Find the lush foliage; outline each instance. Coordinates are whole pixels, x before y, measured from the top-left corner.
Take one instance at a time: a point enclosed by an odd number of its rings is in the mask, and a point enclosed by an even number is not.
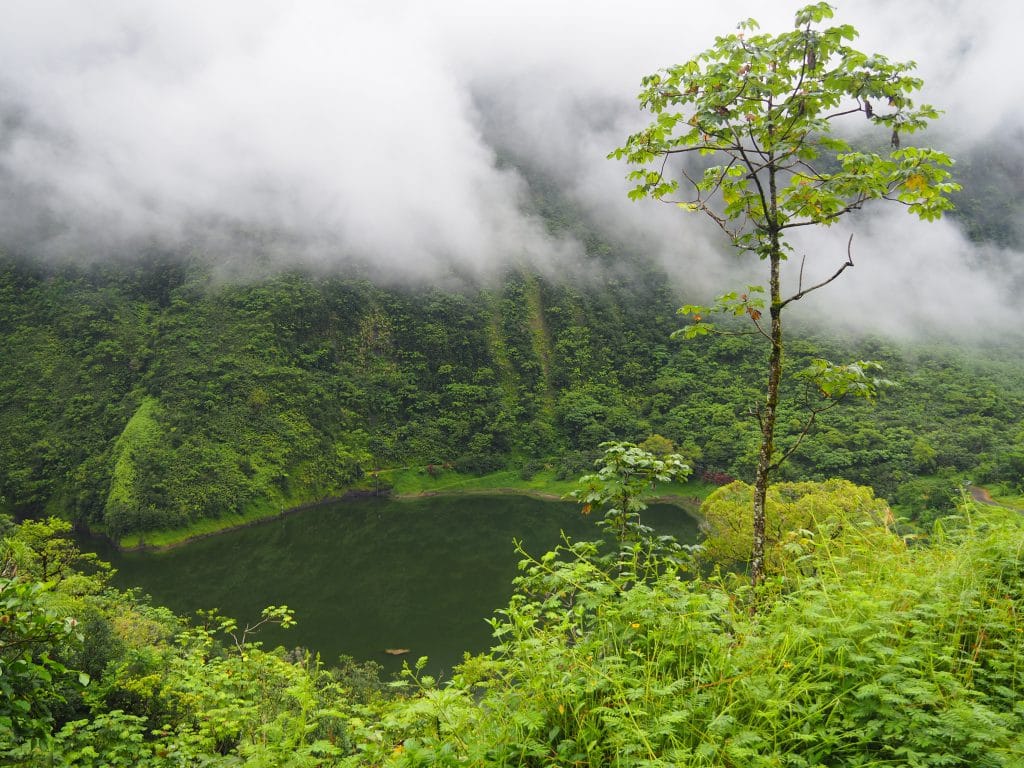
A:
[[[467,288],[463,293],[415,292],[377,287],[366,281],[284,274],[250,285],[223,285],[201,264],[169,263],[127,268],[32,267],[6,259],[0,269],[0,335],[4,372],[0,380],[0,493],[11,507],[28,512],[54,511],[115,534],[191,524],[206,518],[282,508],[355,488],[377,488],[372,469],[431,464],[477,474],[533,459],[557,469],[563,455],[573,467],[591,462],[595,445],[610,437],[644,439],[650,428],[638,412],[647,374],[665,354],[671,314],[667,288],[641,268],[632,281],[586,293],[513,274],[502,288]]]
[[[380,695],[374,665],[345,664],[329,671],[306,652],[265,651],[255,639],[260,627],[270,621],[287,627],[293,620],[287,607],[269,607],[250,626],[207,612],[193,626],[131,593],[121,593],[105,587],[105,570],[92,559],[79,557],[61,521],[47,521],[70,559],[62,578],[40,581],[47,542],[40,540],[32,522],[16,527],[0,545],[0,687],[0,763],[15,766],[76,766],[317,765],[350,750],[346,708]]]
[[[57,513],[115,536],[240,517],[358,489],[377,491],[390,477],[422,472],[431,482],[506,468],[520,477],[563,477],[594,469],[594,445],[609,442],[595,472],[582,479],[576,497],[587,512],[603,511],[609,542],[566,541],[538,559],[524,555],[515,595],[492,619],[496,647],[466,661],[444,682],[425,674],[426,660],[382,684],[375,665],[342,658],[335,666],[302,649],[264,649],[258,631],[271,622],[285,627],[297,620],[285,605],[237,620],[209,611],[190,621],[110,586],[109,568],[73,545],[69,523],[54,517],[14,523],[0,514],[0,764],[34,766],[1015,766],[1024,763],[1024,524],[1016,511],[978,509],[962,494],[971,482],[998,481],[999,498],[1019,502],[1024,477],[1024,362],[1018,348],[965,351],[808,335],[789,342],[790,370],[779,382],[795,398],[778,404],[779,454],[788,458],[767,498],[769,579],[754,590],[732,570],[744,567],[753,476],[762,427],[751,410],[765,356],[753,338],[705,333],[707,322],[690,326],[695,344],[673,347],[672,296],[662,273],[638,260],[615,272],[617,253],[566,211],[555,193],[537,196],[552,228],[572,228],[586,245],[597,280],[579,288],[511,272],[500,284],[414,293],[356,278],[282,273],[252,283],[224,283],[200,260],[152,258],[118,267],[40,266],[0,260],[0,506],[28,513]],[[932,114],[912,111],[904,93],[916,86],[905,65],[850,57],[845,26],[817,32],[826,4],[807,7],[796,31],[776,38],[738,34],[718,41],[719,55],[648,80],[647,102],[660,110],[654,133],[636,137],[639,153],[728,147],[733,122],[765,148],[791,151],[771,126],[802,124],[818,135],[839,91],[856,99],[856,108],[900,137]],[[839,139],[796,140],[777,210],[730,166],[699,167],[698,209],[721,193],[729,217],[776,227],[826,224],[872,197],[894,197],[927,218],[944,209],[949,189],[938,153],[901,147],[889,157],[847,151]],[[709,538],[700,552],[658,536],[643,525],[644,495],[652,484],[689,475],[723,486],[706,502]],[[766,306],[757,290],[727,295],[715,307],[744,322],[758,323]],[[723,86],[740,78],[769,95],[766,114],[730,109],[749,92]],[[882,408],[821,406],[858,391],[886,401]],[[638,177],[642,193],[672,193],[672,184],[650,170]],[[702,99],[696,122],[681,119],[668,108]],[[779,83],[797,75],[808,86],[774,102]],[[868,359],[881,361],[899,387],[885,392]],[[820,170],[806,170],[818,150],[844,155]],[[879,498],[894,502],[897,513],[911,514],[918,528],[911,533]],[[749,228],[731,233],[740,247],[754,247]],[[834,367],[823,358],[841,356],[859,363]],[[827,68],[833,53],[850,65]]]
[[[530,206],[554,232],[572,235],[586,247],[586,263],[570,284],[516,269],[485,285],[452,278],[444,289],[381,287],[351,271],[342,276],[276,271],[254,262],[246,279],[230,281],[200,256],[147,252],[119,262],[40,265],[0,255],[0,508],[31,515],[54,514],[133,543],[212,530],[334,495],[385,491],[391,478],[427,472],[431,479],[501,472],[565,481],[589,470],[601,441],[666,438],[694,469],[694,477],[752,479],[758,456],[756,412],[764,353],[749,336],[701,337],[689,346],[672,343],[676,295],[664,272],[627,245],[610,241],[529,158],[513,158],[530,184]],[[826,368],[831,379],[783,378],[779,386],[795,397],[778,405],[779,479],[841,477],[867,485],[924,521],[945,509],[949,497],[964,480],[1021,483],[1024,449],[1022,358],[1013,342],[972,353],[864,339],[844,343],[808,334],[786,345],[791,370],[811,370],[819,358],[877,360],[900,386],[875,413],[858,406],[833,410],[804,436],[808,415],[823,412],[822,390],[876,388],[868,366]],[[742,98],[713,86],[741,76],[758,88],[776,88],[787,74],[761,58],[729,68],[763,44],[802,54],[806,80],[828,88],[861,84],[856,108],[887,128],[906,132],[917,125],[902,89],[916,83],[905,66],[884,60],[858,61],[849,73],[825,67],[828,52],[846,55],[847,28],[816,32],[806,25],[780,38],[728,36],[697,94],[678,86],[695,71],[681,67],[648,79],[644,98],[661,110],[655,133],[637,136],[632,148],[641,154],[707,144],[674,115],[694,98],[710,98],[697,123],[749,126],[744,111],[721,115],[714,99]],[[786,187],[793,221],[831,222],[842,171],[826,163],[813,183]],[[907,147],[889,170],[891,194],[925,196],[932,212],[943,206],[944,181],[923,169],[939,155],[917,156]],[[828,94],[796,91],[788,103],[819,136]],[[749,322],[764,306],[755,291],[725,297],[722,309]],[[806,134],[796,160],[839,152],[835,136],[823,143]],[[1010,243],[1013,234],[979,215],[971,231],[978,237]],[[975,157],[972,180],[986,179],[991,158]],[[758,216],[749,186],[738,198],[745,215]],[[785,110],[776,102],[757,126],[764,131]],[[821,197],[821,214],[797,203],[813,194]],[[743,185],[729,170],[722,184]],[[828,15],[817,5],[807,23]],[[687,329],[708,329],[706,319]]]
[[[658,273],[639,271],[635,282],[584,292],[522,276],[510,278],[505,288],[460,295],[385,290],[365,282],[288,274],[247,286],[218,284],[201,264],[99,269],[28,267],[9,260],[0,263],[0,352],[0,503],[27,512],[49,511],[115,533],[147,527],[171,527],[232,512],[271,511],[352,488],[384,486],[387,475],[371,476],[376,467],[434,466],[436,472],[496,459],[532,473],[542,470],[567,478],[589,471],[600,441],[664,435],[696,472],[750,479],[756,454],[757,424],[748,411],[756,398],[760,352],[751,337],[704,337],[689,344],[670,343],[675,302]],[[1019,455],[1024,448],[1024,364],[1013,346],[968,353],[925,345],[902,347],[874,338],[851,344],[818,335],[789,343],[792,371],[802,370],[818,357],[878,359],[899,387],[886,392],[881,408],[840,407],[819,422],[781,471],[782,478],[821,479],[838,475],[866,485],[915,514],[931,515],[948,507],[933,494],[897,493],[902,484],[933,475],[946,497],[964,480],[1020,482]],[[798,435],[806,409],[800,399],[782,406],[779,423],[788,435]],[[795,378],[785,386],[813,405],[822,402],[811,382]]]
[[[946,195],[960,188],[948,180],[949,157],[931,149],[901,148],[901,134],[918,132],[939,115],[931,105],[915,106],[910,97],[923,83],[912,75],[914,62],[897,63],[880,54],[865,54],[848,45],[858,34],[852,26],[818,27],[834,13],[827,3],[820,2],[797,11],[794,30],[774,35],[757,33],[758,24],[752,19],[739,23],[739,32],[717,38],[714,46],[693,59],[644,78],[640,104],[655,115],[655,122],[611,154],[642,167],[629,175],[638,183],[631,196],[670,199],[681,187],[668,158],[692,152],[716,161],[693,178],[689,167],[679,171],[693,196],[677,202],[682,208],[711,214],[738,246],[768,259],[772,248],[789,249],[777,239],[784,231],[815,224],[830,225],[870,200],[889,199],[905,204],[912,213],[931,220],[952,207]],[[862,114],[873,124],[891,132],[891,153],[856,152],[848,140],[834,133],[833,122],[851,114]]]
[[[659,457],[643,448],[630,443],[602,443],[603,455],[597,462],[598,472],[581,477],[578,488],[569,495],[581,504],[583,514],[590,514],[594,508],[605,508],[603,524],[622,541],[634,539],[638,533],[639,515],[647,507],[643,497],[658,483],[669,483],[687,478],[692,470],[678,454],[666,454]]]
[[[526,595],[510,607],[498,629],[509,637],[501,687],[484,704],[503,713],[496,736],[512,763],[561,759],[589,765],[866,765],[881,761],[912,765],[1010,765],[1022,755],[1018,719],[1021,680],[1013,655],[1021,650],[1021,626],[1014,601],[1019,601],[1020,529],[1015,521],[958,544],[948,540],[925,550],[910,550],[891,531],[841,517],[819,520],[816,532],[803,543],[801,570],[774,587],[781,591],[753,617],[745,608],[742,592],[702,580],[681,581],[670,573],[638,586],[631,571],[611,579],[580,549],[565,551],[565,558],[531,563],[521,583]],[[1015,678],[995,681],[995,668]],[[557,609],[568,604],[579,607],[566,613]]]
[[[841,483],[793,486],[799,521],[782,548],[786,565],[757,592],[731,575],[700,576],[692,555],[649,534],[637,522],[619,544],[570,542],[539,558],[524,558],[514,597],[493,619],[496,648],[464,662],[445,684],[423,673],[420,662],[399,681],[383,687],[371,665],[325,666],[304,651],[264,650],[253,637],[261,622],[291,622],[289,609],[273,606],[248,626],[211,612],[190,625],[132,595],[104,588],[103,576],[68,568],[63,580],[38,582],[38,539],[16,527],[0,546],[0,681],[0,761],[12,766],[419,765],[533,766],[556,763],[584,766],[1014,766],[1024,759],[1024,559],[1022,518],[1014,512],[965,508],[912,546],[876,515],[870,492]],[[603,496],[614,507],[616,492]]]
[[[885,501],[876,498],[870,489],[844,480],[833,479],[824,482],[776,483],[769,488],[767,500],[765,566],[769,574],[785,573],[810,538],[814,536],[819,521],[844,520],[855,525],[883,525],[896,522]],[[747,484],[738,481],[718,489],[707,498],[700,509],[706,534],[702,552],[708,562],[727,567],[746,567],[749,563],[753,523],[750,512],[753,489]]]

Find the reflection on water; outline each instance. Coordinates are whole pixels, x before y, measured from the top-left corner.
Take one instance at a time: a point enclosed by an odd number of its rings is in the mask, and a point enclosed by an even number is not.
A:
[[[200,608],[216,608],[244,623],[256,621],[263,606],[284,603],[295,610],[298,626],[285,632],[272,627],[258,636],[267,645],[301,646],[319,652],[328,664],[340,654],[378,661],[389,671],[399,669],[403,660],[386,654],[385,648],[409,648],[408,660],[427,654],[432,670],[459,662],[464,651],[480,652],[491,645],[490,628],[484,620],[509,601],[519,558],[512,540],[522,540],[525,550],[536,556],[558,544],[562,530],[574,540],[598,538],[593,519],[581,517],[576,504],[540,501],[520,496],[452,496],[409,501],[373,499],[326,505],[197,541],[171,551],[122,553],[86,542],[119,569],[114,584],[123,588],[139,586],[157,602],[187,616]],[[697,540],[697,523],[681,509],[657,505],[644,513],[644,522],[687,543]]]

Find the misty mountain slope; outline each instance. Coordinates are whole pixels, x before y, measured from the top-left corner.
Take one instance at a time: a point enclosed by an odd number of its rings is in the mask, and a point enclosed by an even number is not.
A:
[[[4,257],[0,265],[0,351],[5,362],[0,384],[0,491],[5,506],[24,512],[54,511],[117,536],[257,510],[273,511],[371,484],[374,469],[434,463],[472,472],[546,464],[568,477],[587,471],[601,441],[665,435],[703,472],[749,477],[757,427],[748,413],[760,396],[764,351],[752,338],[730,337],[683,343],[669,341],[678,305],[714,283],[721,292],[739,275],[698,235],[677,240],[665,265],[661,232],[636,240],[539,161],[502,145],[498,168],[521,179],[518,202],[543,239],[573,246],[542,269],[529,239],[498,276],[483,277],[453,261],[427,279],[412,276],[401,285],[366,266],[287,268],[273,253],[289,244],[270,231],[224,233],[238,251],[228,263],[217,253],[176,257],[152,248],[133,258],[45,261]],[[959,318],[991,312],[965,283],[962,303],[942,322],[933,322],[942,304],[916,298],[908,288],[888,320],[863,308],[852,323],[838,308],[846,295],[845,275],[821,307],[808,307],[789,347],[791,375],[810,357],[880,359],[900,385],[878,407],[844,406],[822,421],[782,471],[785,478],[845,477],[870,485],[916,514],[941,509],[964,475],[1019,483],[1024,470],[1024,367],[1019,354],[990,337],[973,356],[938,343],[902,345],[868,336],[872,328],[900,325],[917,308],[937,339],[948,324],[969,333]],[[937,254],[927,276],[942,280],[945,264],[979,272],[986,286],[1014,254],[1014,224],[986,214],[1012,181],[1003,155],[995,153],[970,163],[970,190],[987,178],[989,197],[967,194],[959,216],[979,248]],[[793,440],[806,413],[793,404],[780,422]],[[791,378],[787,392],[802,396],[802,385]],[[1016,266],[1000,278],[1010,284]]]
[[[632,205],[626,198],[625,168],[605,157],[645,123],[635,98],[643,76],[692,57],[752,12],[765,29],[791,27],[793,9],[780,5],[643,6],[625,17],[615,3],[592,3],[584,17],[543,3],[473,7],[443,2],[382,15],[368,8],[314,1],[298,6],[273,1],[258,9],[229,1],[203,14],[179,14],[161,6],[114,3],[98,11],[62,5],[62,25],[54,26],[52,8],[15,3],[0,31],[0,248],[39,260],[103,261],[155,245],[171,253],[201,252],[244,272],[252,260],[242,232],[274,233],[262,256],[274,268],[346,269],[356,260],[379,265],[380,273],[431,282],[451,270],[476,282],[524,265],[548,277],[584,270],[598,240],[653,256],[697,301],[748,281],[715,233],[670,207]],[[859,30],[858,48],[917,62],[926,100],[943,115],[921,140],[956,157],[964,218],[915,227],[903,213],[866,208],[853,225],[857,271],[818,308],[850,326],[894,334],[968,327],[984,333],[1016,323],[1015,298],[1024,279],[1020,247],[1021,106],[1005,94],[1019,91],[1023,71],[1015,65],[1022,6],[1003,0],[990,0],[984,8],[919,0],[897,4],[868,0],[836,6],[836,20]],[[808,278],[827,277],[842,261],[849,232],[836,228],[809,242]],[[587,215],[553,226],[556,210],[567,201]],[[987,307],[982,320],[971,301]]]
[[[435,463],[475,473],[541,461],[573,476],[585,470],[600,441],[611,439],[639,440],[661,432],[689,455],[699,469],[745,476],[751,466],[755,424],[746,414],[759,395],[762,351],[750,338],[734,337],[684,344],[669,341],[676,302],[663,273],[638,261],[614,262],[611,274],[596,260],[590,285],[541,278],[530,272],[510,273],[502,283],[455,292],[380,287],[364,279],[287,272],[251,284],[224,283],[203,263],[170,261],[115,267],[38,267],[6,258],[0,267],[0,297],[8,310],[1,321],[0,491],[8,507],[25,512],[55,511],[117,535],[174,526],[244,510],[282,508],[359,486],[375,468]],[[805,442],[786,471],[793,477],[847,476],[890,495],[919,474],[969,470],[1012,480],[1019,454],[1024,403],[1024,364],[1014,356],[1000,366],[943,349],[904,349],[877,339],[853,345],[821,337],[791,344],[791,371],[810,355],[880,358],[901,385],[876,408],[840,408]],[[787,411],[787,429],[798,431],[802,413]]]
[[[988,244],[1021,252],[1024,248],[1024,177],[1020,172],[1021,165],[1020,148],[1024,139],[1024,130],[1019,129],[1012,134],[975,148],[957,160],[956,173],[965,191],[956,198],[957,207],[952,215],[961,222],[972,240],[980,244]]]
[[[346,488],[370,467],[460,460],[471,469],[494,468],[510,456],[548,456],[623,432],[632,414],[619,413],[616,429],[595,429],[586,437],[578,433],[607,410],[622,409],[623,387],[636,389],[637,371],[651,368],[655,340],[664,341],[671,304],[665,294],[660,325],[653,323],[634,285],[587,293],[540,282],[534,275],[512,276],[504,286],[462,294],[380,288],[362,280],[283,274],[256,285],[219,284],[203,266],[191,265],[179,285],[152,292],[151,273],[98,268],[37,269],[7,260],[2,271],[3,301],[12,308],[2,324],[3,382],[3,495],[13,507],[40,510],[45,504],[118,531],[163,526],[234,511],[254,502],[307,500]],[[598,380],[602,384],[586,397],[596,411],[569,430],[561,401],[567,387],[583,393]],[[134,447],[134,436],[156,430],[160,437]],[[153,430],[137,429],[141,413]]]

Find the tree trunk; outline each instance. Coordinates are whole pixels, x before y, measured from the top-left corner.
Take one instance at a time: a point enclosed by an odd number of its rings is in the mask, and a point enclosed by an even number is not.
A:
[[[753,535],[751,565],[751,581],[756,586],[763,582],[765,575],[765,547],[766,499],[774,448],[774,436],[782,368],[783,343],[781,319],[782,304],[780,271],[781,253],[776,240],[769,257],[771,262],[771,278],[770,337],[771,347],[765,407],[761,415],[761,441],[756,472],[753,514]]]

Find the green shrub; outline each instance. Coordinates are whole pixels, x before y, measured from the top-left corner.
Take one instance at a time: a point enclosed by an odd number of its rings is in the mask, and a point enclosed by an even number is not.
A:
[[[490,656],[470,659],[446,687],[412,669],[408,676],[418,695],[392,703],[379,722],[363,727],[361,764],[529,766],[696,766],[720,768],[786,766],[1018,766],[1024,754],[1024,556],[1021,520],[990,512],[949,525],[929,545],[909,548],[898,534],[852,511],[839,511],[806,535],[794,557],[802,565],[755,591],[738,577],[682,578],[673,558],[652,570],[649,558],[661,556],[643,542],[607,557],[596,543],[568,543],[538,559],[524,559],[512,601],[492,622],[498,644]]]

